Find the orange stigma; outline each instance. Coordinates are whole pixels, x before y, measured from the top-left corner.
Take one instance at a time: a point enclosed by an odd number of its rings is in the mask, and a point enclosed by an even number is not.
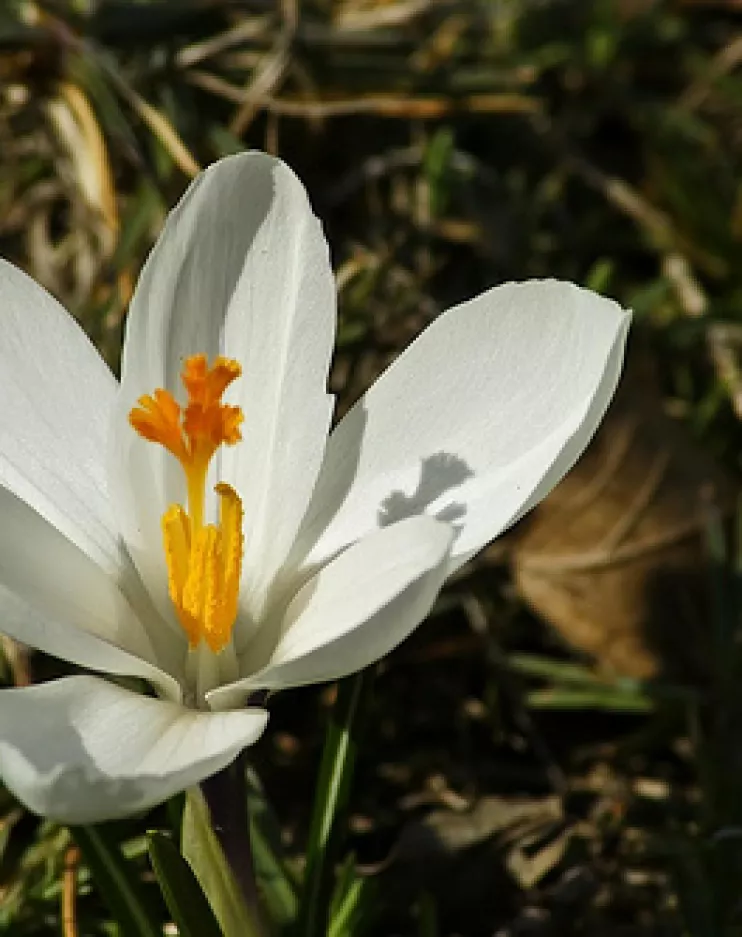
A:
[[[136,432],[145,439],[162,445],[181,463],[187,480],[188,512],[179,504],[172,504],[162,517],[163,541],[167,563],[169,594],[193,650],[203,640],[214,653],[221,651],[229,642],[237,611],[243,547],[242,538],[242,506],[239,496],[228,484],[220,483],[215,487],[220,503],[218,524],[203,524],[206,477],[211,459],[221,444],[233,445],[240,441],[243,415],[240,407],[223,404],[222,397],[228,386],[242,374],[239,362],[218,356],[209,369],[207,356],[200,354],[186,358],[181,376],[188,398],[185,408],[181,408],[170,392],[160,389],[141,397],[129,415],[129,421]]]

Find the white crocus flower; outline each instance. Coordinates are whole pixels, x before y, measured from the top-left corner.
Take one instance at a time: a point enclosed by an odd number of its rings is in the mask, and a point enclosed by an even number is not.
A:
[[[143,678],[157,696],[142,695],[95,676],[75,676],[0,693],[0,776],[31,809],[71,822],[97,821],[141,810],[221,769],[263,733],[268,717],[254,694],[338,678],[368,665],[398,645],[427,614],[447,576],[544,497],[580,455],[601,419],[618,379],[629,318],[615,303],[567,283],[549,281],[499,286],[445,313],[398,359],[328,437],[333,403],[325,388],[336,322],[335,291],[326,242],[299,181],[283,162],[252,152],[220,161],[196,180],[171,216],[141,276],[129,315],[120,386],[73,319],[40,287],[7,263],[0,272],[0,629],[23,642],[98,673]]]

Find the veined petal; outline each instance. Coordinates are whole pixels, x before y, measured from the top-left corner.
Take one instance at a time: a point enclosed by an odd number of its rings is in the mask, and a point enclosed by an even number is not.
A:
[[[384,656],[408,636],[429,612],[446,575],[453,530],[448,525],[426,516],[407,519],[373,533],[353,545],[321,570],[301,588],[287,609],[280,631],[281,635],[274,649],[261,648],[263,636],[259,633],[244,655],[245,663],[260,667],[260,658],[270,653],[267,663],[246,679],[217,689],[207,695],[208,704],[217,711],[242,705],[252,691],[262,689],[280,689],[336,679],[361,669]]]
[[[75,663],[82,667],[113,675],[138,677],[148,681],[156,688],[162,697],[178,704],[182,701],[182,690],[180,684],[167,674],[143,660],[88,632],[81,631],[55,618],[45,617],[34,607],[12,592],[0,585],[0,632],[20,642],[57,658]]]
[[[157,653],[146,631],[119,589],[116,580],[24,502],[5,488],[0,490],[0,630],[14,638],[53,655],[102,672],[138,676],[151,681],[168,697],[178,699],[180,694],[178,682],[162,670],[162,655]]]
[[[318,564],[370,530],[407,516],[428,513],[454,524],[459,532],[452,550],[452,566],[458,565],[484,546],[547,494],[578,458],[592,436],[612,396],[620,373],[629,317],[616,303],[573,285],[557,281],[532,281],[497,287],[443,314],[402,354],[334,430],[295,554],[297,563]]]
[[[266,726],[267,712],[253,709],[227,713],[208,713],[185,709],[177,704],[136,694],[93,677],[71,677],[28,688],[0,690],[0,775],[10,790],[34,812],[68,823],[91,823],[121,817],[144,810],[227,766],[243,748],[255,742]]]
[[[171,216],[142,273],[130,311],[124,352],[119,422],[123,428],[127,411],[141,395],[160,387],[179,394],[179,374],[184,357],[198,353],[238,359],[243,375],[225,395],[225,401],[243,407],[243,442],[225,450],[212,471],[212,481],[225,481],[236,487],[245,507],[244,595],[259,607],[271,578],[292,543],[310,497],[323,454],[331,411],[326,383],[335,325],[335,292],[326,243],[300,182],[282,162],[260,153],[248,153],[219,161],[194,182]],[[182,476],[175,461],[164,451],[123,430],[118,433],[113,461],[124,531],[143,575],[164,601],[166,576],[159,545],[159,519],[169,503],[183,500]],[[147,504],[138,495],[143,489],[150,493]]]
[[[11,264],[0,260],[0,448],[0,484],[22,498],[108,572],[117,570],[121,554],[114,517],[109,503],[106,464],[107,437],[116,391],[116,380],[78,324],[45,290]]]

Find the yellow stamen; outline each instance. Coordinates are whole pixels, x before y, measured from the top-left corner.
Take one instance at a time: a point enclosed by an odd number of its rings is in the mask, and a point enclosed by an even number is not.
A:
[[[221,398],[227,388],[241,373],[239,363],[218,356],[210,369],[205,354],[186,358],[181,376],[188,395],[187,405],[183,410],[168,391],[157,388],[152,396],[142,396],[128,417],[132,426],[144,439],[161,444],[179,460],[187,477],[188,511],[178,504],[171,505],[162,517],[163,542],[168,570],[169,594],[192,649],[203,640],[215,654],[229,643],[237,612],[243,548],[242,535],[242,503],[232,487],[222,482],[215,487],[220,502],[218,524],[204,524],[205,485],[210,461],[220,444],[233,445],[240,441],[243,416],[241,408],[223,404]]]

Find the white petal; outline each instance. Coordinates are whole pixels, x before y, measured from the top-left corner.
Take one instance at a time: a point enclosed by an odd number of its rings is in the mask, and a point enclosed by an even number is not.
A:
[[[153,682],[166,696],[178,698],[178,683],[158,666],[161,660],[143,626],[121,593],[115,580],[43,518],[8,490],[0,489],[0,631],[36,648],[83,666],[109,673],[139,676]]]
[[[212,708],[222,709],[240,705],[253,690],[286,688],[336,679],[361,669],[384,656],[406,638],[429,612],[445,577],[453,531],[448,525],[424,516],[408,519],[372,534],[356,543],[320,571],[302,587],[289,606],[281,628],[281,636],[266,665],[246,679],[214,691],[206,697]],[[255,647],[256,656],[264,651]]]
[[[295,556],[308,553],[308,564],[320,563],[369,530],[424,511],[455,525],[460,530],[452,551],[454,567],[480,549],[548,493],[578,458],[592,436],[612,396],[620,373],[630,316],[611,301],[568,283],[553,280],[502,285],[442,315],[397,360],[341,422],[332,435]]]
[[[184,357],[199,353],[237,358],[244,374],[226,394],[225,401],[241,405],[244,411],[243,442],[223,453],[217,477],[234,485],[245,506],[245,580],[243,592],[258,607],[273,573],[287,554],[307,505],[323,454],[331,412],[326,382],[335,324],[335,292],[326,243],[300,182],[282,162],[260,153],[248,153],[220,161],[198,178],[173,212],[143,272],[130,313],[124,352],[121,405],[123,418],[138,396],[163,386],[182,397],[179,377]],[[134,488],[122,498],[122,514],[134,554],[150,581],[164,583],[161,553],[147,558],[147,545],[159,542],[159,518],[169,502],[182,499],[183,489],[178,465],[158,447],[141,441],[131,432],[122,436],[114,461]],[[151,494],[146,503],[137,494],[144,489]]]
[[[116,390],[116,380],[76,322],[48,293],[10,263],[0,262],[0,484],[16,493],[104,568],[116,570],[121,554],[107,490],[106,454],[107,436]]]
[[[253,709],[227,713],[208,713],[189,710],[176,704],[142,696],[93,677],[72,677],[33,687],[0,691],[0,775],[11,791],[33,811],[69,823],[88,823],[121,817],[146,809],[227,766],[245,746],[255,742],[266,726],[267,712]]]

